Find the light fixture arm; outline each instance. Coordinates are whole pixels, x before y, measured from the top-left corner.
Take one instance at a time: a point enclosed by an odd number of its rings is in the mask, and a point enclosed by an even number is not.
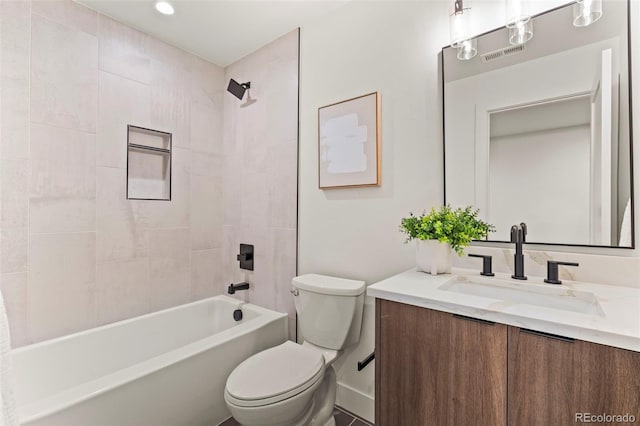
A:
[[[470,3],[468,0],[465,8],[464,0],[454,0],[452,9],[450,9],[449,23],[450,31],[451,46],[458,49],[457,57],[461,60],[468,60],[474,57],[477,52],[476,40],[471,35],[471,21],[470,17],[471,11]]]
[[[454,5],[454,14],[458,14],[463,13],[464,9],[463,4],[463,0],[455,0]]]
[[[464,5],[463,0],[455,0],[454,3],[454,9],[452,15],[458,15],[462,14],[471,9],[471,7],[466,7],[465,9]]]

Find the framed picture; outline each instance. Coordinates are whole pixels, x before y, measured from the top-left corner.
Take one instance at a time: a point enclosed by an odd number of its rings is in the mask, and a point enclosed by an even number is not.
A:
[[[381,164],[380,96],[378,92],[368,94],[322,107],[318,111],[318,120],[319,180],[319,189],[325,189],[374,186],[381,186]]]

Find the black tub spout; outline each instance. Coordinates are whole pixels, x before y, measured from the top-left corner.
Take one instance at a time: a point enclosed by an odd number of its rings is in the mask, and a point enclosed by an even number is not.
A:
[[[231,283],[228,287],[228,294],[235,294],[236,291],[243,290],[248,290],[250,285],[248,282],[243,282],[241,283],[235,284]]]

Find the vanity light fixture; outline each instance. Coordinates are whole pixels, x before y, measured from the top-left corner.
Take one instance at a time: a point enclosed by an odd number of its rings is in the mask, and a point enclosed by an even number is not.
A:
[[[516,23],[514,27],[509,28],[509,43],[512,45],[521,45],[532,39],[533,35],[533,22],[530,18],[526,22],[520,21]]]
[[[458,46],[457,57],[460,60],[469,60],[476,56],[477,52],[477,39],[473,39],[465,40]]]
[[[576,27],[585,27],[592,24],[601,18],[603,13],[602,8],[602,0],[579,0],[574,4],[573,15],[574,19],[572,24]]]
[[[174,13],[174,7],[168,2],[163,0],[159,0],[155,2],[154,6],[157,11],[162,14],[167,15],[173,15]]]
[[[474,57],[477,53],[477,41],[471,37],[471,9],[469,0],[455,0],[453,5],[453,9],[450,13],[449,19],[450,29],[450,36],[451,46],[458,49],[457,58],[461,60],[468,60]]]
[[[533,27],[530,14],[524,0],[505,0],[505,10],[506,26],[509,30],[509,43],[513,45],[518,45],[526,43],[533,38]]]

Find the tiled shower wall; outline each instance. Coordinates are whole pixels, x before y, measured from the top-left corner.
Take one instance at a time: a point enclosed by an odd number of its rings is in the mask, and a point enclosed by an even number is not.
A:
[[[224,70],[70,1],[1,1],[0,24],[1,119],[0,123],[1,187],[1,282],[15,347],[221,293],[227,284],[222,279],[223,225],[222,190],[223,170],[228,170],[236,180],[238,171],[223,167],[223,126]],[[173,133],[173,160],[172,201],[126,201],[126,124],[132,124]],[[289,239],[289,234],[276,233],[275,239]],[[255,95],[262,96],[257,78]],[[270,190],[260,181],[260,190]],[[287,226],[295,228],[295,222],[287,222]]]
[[[298,31],[296,30],[276,40],[225,69],[225,81],[232,78],[241,83],[251,81],[250,96],[257,100],[254,104],[242,107],[243,102],[230,95],[224,98],[224,153],[225,161],[223,177],[224,198],[223,207],[223,276],[226,283],[246,280],[252,284],[249,292],[237,296],[259,305],[288,313],[290,320],[290,335],[294,334],[295,309],[290,291],[291,280],[296,274],[298,96]],[[236,257],[239,243],[255,244],[255,272],[239,271]]]

